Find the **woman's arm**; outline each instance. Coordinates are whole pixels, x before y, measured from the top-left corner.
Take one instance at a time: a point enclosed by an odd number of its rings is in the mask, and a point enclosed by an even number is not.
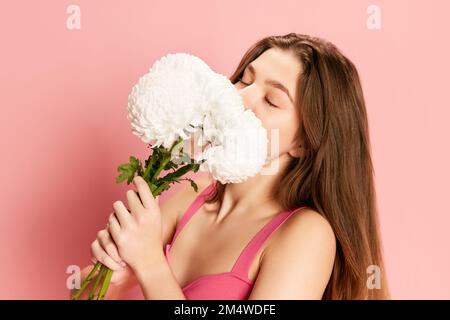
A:
[[[152,263],[152,265],[143,265],[135,269],[136,278],[142,290],[145,299],[152,299],[161,300],[165,299],[174,300],[185,300],[185,297],[180,286],[174,276],[170,268],[164,255],[164,248],[157,261]],[[176,219],[172,218],[169,229],[164,234],[164,226],[163,229],[164,246],[171,240],[175,231],[177,223],[188,207],[203,190],[213,182],[209,177],[201,177],[195,179],[199,189],[196,193],[189,184],[175,194],[169,200],[165,202],[165,206],[162,206],[163,215],[168,212],[174,212],[178,210],[178,215],[172,214]]]
[[[248,300],[275,299],[293,300],[306,299],[321,299],[331,274],[333,268],[336,249],[336,242],[334,233],[328,221],[318,213],[312,210],[304,209],[290,217],[281,227],[275,241],[267,247],[263,254],[260,269],[252,291]]]
[[[163,254],[158,262],[151,265],[143,265],[135,269],[136,278],[142,290],[145,299],[156,300],[186,300],[182,289],[175,278]]]

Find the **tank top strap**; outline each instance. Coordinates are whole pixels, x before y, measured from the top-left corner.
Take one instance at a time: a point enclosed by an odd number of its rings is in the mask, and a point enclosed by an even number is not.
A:
[[[209,194],[214,188],[215,187],[214,182],[213,182],[202,191],[195,199],[191,204],[180,220],[176,228],[176,230],[171,242],[169,243],[171,244],[174,242],[178,235],[189,220],[198,210],[204,203]]]
[[[299,209],[305,208],[307,206],[290,210],[285,210],[278,214],[267,223],[252,239],[243,250],[233,266],[232,271],[233,273],[237,274],[245,279],[248,279],[248,271],[256,255],[264,243],[285,221],[294,213]]]

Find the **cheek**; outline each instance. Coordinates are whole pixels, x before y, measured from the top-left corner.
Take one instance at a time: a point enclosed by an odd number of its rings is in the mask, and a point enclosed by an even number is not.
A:
[[[279,155],[279,154],[287,151],[290,146],[295,134],[296,130],[296,123],[292,117],[280,116],[272,116],[260,121],[263,121],[263,125],[267,131],[269,143],[268,148],[268,154],[272,157]]]

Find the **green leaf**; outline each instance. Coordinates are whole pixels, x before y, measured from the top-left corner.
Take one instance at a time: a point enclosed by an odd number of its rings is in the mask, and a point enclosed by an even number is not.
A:
[[[116,177],[116,183],[120,183],[124,181],[126,178],[127,180],[127,174],[125,173],[121,173],[120,175]]]
[[[198,187],[197,185],[192,179],[188,178],[186,179],[189,180],[191,185],[195,192],[198,192]]]
[[[137,162],[137,160],[134,156],[130,156],[129,158],[129,162],[132,166],[136,166]]]
[[[126,164],[123,164],[118,167],[118,171],[123,170],[127,170],[131,168],[131,165],[128,163],[124,163]]]
[[[196,173],[199,169],[200,165],[197,163],[196,163],[192,165],[192,169],[194,173],[195,172]]]
[[[170,173],[165,176],[164,175],[164,179],[167,179],[172,181],[184,175],[190,171],[192,171],[193,167],[195,167],[195,164],[189,164],[180,168],[174,172]]]
[[[136,173],[140,176],[143,176],[144,175],[144,171],[141,162],[138,168],[138,173]]]
[[[178,164],[174,163],[173,161],[169,161],[165,166],[163,170],[168,170],[173,168],[177,169],[175,168],[178,168]]]
[[[120,183],[124,181],[125,180],[127,180],[127,184],[131,183],[136,173],[139,175],[143,174],[142,169],[142,165],[140,160],[133,156],[129,156],[129,163],[124,163],[118,166],[117,171],[121,172],[117,178],[116,176],[116,183]]]

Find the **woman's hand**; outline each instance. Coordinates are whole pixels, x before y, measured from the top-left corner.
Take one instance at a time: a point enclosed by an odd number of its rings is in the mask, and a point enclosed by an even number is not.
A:
[[[138,283],[135,275],[129,267],[125,267],[122,271],[114,271],[110,280],[110,285],[108,289],[104,298],[105,300],[118,299],[129,289],[134,285]],[[94,281],[91,281],[86,288],[82,293],[79,298],[79,300],[87,300],[90,291],[91,291]],[[94,267],[92,264],[87,266],[81,270],[81,281],[82,283]],[[76,293],[78,289],[72,289],[70,293],[70,298],[72,298]],[[95,274],[98,275],[98,272]]]
[[[114,271],[119,271],[123,269],[126,264],[121,258],[118,252],[117,248],[110,235],[107,229],[101,229],[97,234],[97,238],[92,242],[91,247],[92,262],[95,264],[98,260],[99,261],[110,269]]]
[[[134,271],[141,267],[149,267],[164,257],[162,235],[162,227],[161,214],[158,202],[158,198],[154,198],[146,181],[141,176],[136,176],[133,181],[137,188],[139,194],[139,198],[135,191],[130,189],[126,192],[130,213],[121,200],[113,203],[114,213],[110,215],[108,228],[109,234],[117,247],[117,253],[111,250],[114,257],[121,259],[127,263]]]
[[[118,250],[107,229],[103,229],[98,232],[97,237],[91,244],[91,253],[92,257],[91,259],[94,264],[98,261],[110,269],[114,271],[110,280],[111,284],[120,285],[135,277],[132,271],[121,258],[118,252]]]

